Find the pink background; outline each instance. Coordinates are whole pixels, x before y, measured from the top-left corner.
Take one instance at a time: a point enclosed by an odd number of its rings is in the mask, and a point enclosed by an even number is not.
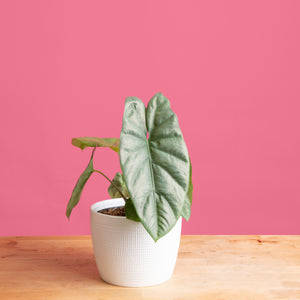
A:
[[[183,234],[300,234],[300,47],[300,1],[162,1],[120,1],[0,1],[0,95],[1,103],[0,235],[44,235],[89,234],[89,208],[92,203],[108,198],[107,183],[103,178],[94,174],[69,222],[65,216],[65,208],[73,187],[81,171],[87,166],[90,150],[82,151],[70,145],[71,137],[81,136],[118,137],[120,133],[125,96],[138,96],[146,103],[156,92],[161,91],[171,100],[172,107],[178,115],[193,163],[194,200],[191,220],[183,225]],[[119,169],[118,155],[109,150],[97,150],[95,166],[112,177]]]

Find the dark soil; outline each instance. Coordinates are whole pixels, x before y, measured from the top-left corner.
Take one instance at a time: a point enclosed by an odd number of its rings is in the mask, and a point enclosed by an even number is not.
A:
[[[114,207],[101,210],[98,211],[98,213],[101,213],[109,215],[118,216],[125,216],[125,208],[124,206],[120,206],[118,207]]]

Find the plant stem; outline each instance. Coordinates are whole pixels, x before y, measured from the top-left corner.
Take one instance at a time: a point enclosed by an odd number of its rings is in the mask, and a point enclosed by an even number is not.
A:
[[[103,173],[97,170],[94,170],[94,172],[96,172],[100,174],[106,178],[114,187],[119,193],[121,195],[125,202],[127,201],[126,197],[124,195],[120,190],[113,182],[114,181],[112,181]]]

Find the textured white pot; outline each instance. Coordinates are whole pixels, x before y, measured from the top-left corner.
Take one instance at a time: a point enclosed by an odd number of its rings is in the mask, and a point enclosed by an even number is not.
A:
[[[96,262],[100,275],[104,281],[116,285],[130,287],[142,287],[155,285],[167,281],[172,275],[175,265],[177,257],[180,240],[182,218],[180,218],[173,229],[166,235],[155,243],[143,227],[141,223],[132,221],[124,217],[102,214],[96,212],[102,209],[124,205],[124,199],[118,198],[98,202],[91,206],[91,229],[93,245]]]

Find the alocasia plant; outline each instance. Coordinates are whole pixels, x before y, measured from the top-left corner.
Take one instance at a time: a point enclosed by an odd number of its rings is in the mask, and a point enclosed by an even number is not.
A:
[[[171,230],[180,216],[188,220],[190,216],[193,189],[192,180],[192,168],[187,149],[178,122],[176,114],[171,110],[169,100],[158,92],[149,102],[147,108],[140,99],[131,96],[126,99],[120,140],[116,138],[103,139],[91,137],[74,138],[71,143],[81,149],[88,147],[94,147],[90,161],[87,167],[80,177],[74,189],[68,205],[66,215],[70,216],[72,210],[77,204],[80,198],[83,187],[93,172],[98,172],[111,182],[108,191],[112,198],[124,197],[125,202],[125,213],[127,218],[141,223],[155,241],[162,237]],[[101,172],[93,169],[93,158],[96,147],[109,147],[119,153],[122,174],[118,172],[112,181]]]

